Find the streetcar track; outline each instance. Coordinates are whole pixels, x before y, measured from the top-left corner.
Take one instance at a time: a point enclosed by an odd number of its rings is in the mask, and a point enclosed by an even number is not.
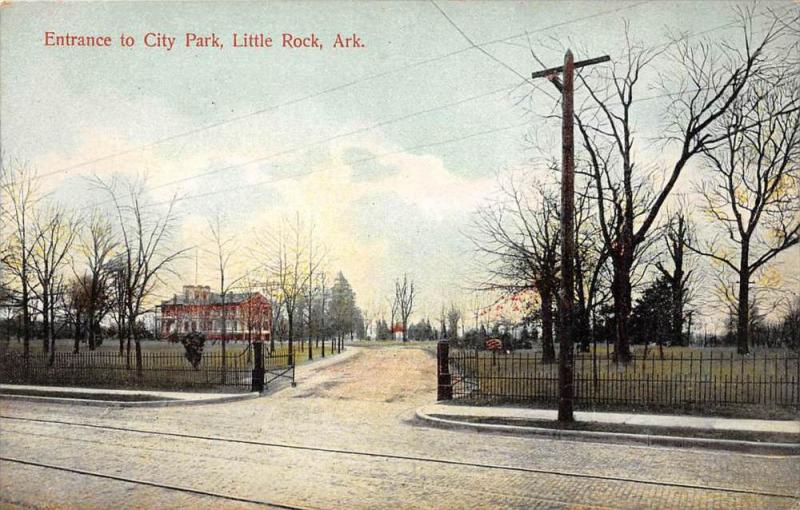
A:
[[[4,415],[0,415],[2,419],[61,425],[148,435],[154,435],[217,442],[232,443],[274,448],[319,452],[324,453],[420,462],[486,469],[587,479],[633,483],[656,486],[698,490],[712,492],[719,492],[796,500],[800,498],[792,494],[779,493],[729,487],[707,486],[693,484],[582,473],[578,472],[470,462],[430,457],[413,456],[302,445],[213,436],[196,435],[176,432],[156,431],[106,425],[102,425],[36,418],[24,418]]]
[[[8,462],[84,475],[158,488],[227,500],[277,508],[288,510],[320,510],[317,508],[307,507],[261,500],[242,497],[169,484],[120,476],[68,467],[15,458],[0,456],[0,461]]]
[[[484,496],[488,494],[492,494],[506,498],[512,498],[523,502],[538,501],[550,503],[568,504],[570,508],[584,508],[594,510],[619,510],[621,507],[602,505],[594,502],[590,504],[582,503],[560,499],[550,498],[539,496],[512,494],[505,490],[499,491],[485,488],[481,488],[479,492]],[[11,431],[12,433],[33,435],[47,439],[66,440],[63,436],[26,432]],[[108,446],[112,444],[105,441],[95,441],[82,438],[69,438],[68,441]],[[175,450],[168,450],[161,448],[153,448],[149,447],[144,449],[148,451],[168,452],[172,453]],[[364,480],[371,477],[358,476],[357,478]],[[462,492],[471,490],[469,489],[462,489]],[[229,458],[227,457],[219,457],[215,456],[215,458]],[[354,476],[351,473],[350,477]],[[372,476],[371,479],[376,479]]]
[[[293,510],[324,510],[324,507],[304,507],[234,496],[192,488],[124,477],[62,466],[0,456],[0,461],[4,461],[43,468],[57,470],[87,476],[91,476],[129,483],[154,487],[222,499],[251,503],[256,505]],[[572,508],[576,508],[596,510],[620,510],[621,507],[573,502],[557,499],[525,495],[524,501],[535,501],[564,504]],[[511,497],[518,500],[524,499],[522,496],[516,496],[503,493],[504,497]]]

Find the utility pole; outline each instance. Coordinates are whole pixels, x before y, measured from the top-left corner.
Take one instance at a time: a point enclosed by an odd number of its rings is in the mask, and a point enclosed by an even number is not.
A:
[[[574,320],[573,315],[575,234],[574,229],[574,132],[573,85],[574,69],[608,61],[610,57],[606,56],[575,62],[571,51],[567,50],[563,66],[532,73],[532,78],[547,77],[562,95],[562,162],[561,195],[561,293],[560,314],[561,330],[559,360],[559,395],[558,420],[564,422],[574,422],[573,409],[574,385]],[[557,77],[558,73],[563,74],[563,82]]]

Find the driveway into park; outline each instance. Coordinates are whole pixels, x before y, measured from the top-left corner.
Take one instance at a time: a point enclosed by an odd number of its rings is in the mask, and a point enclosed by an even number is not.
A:
[[[159,408],[88,407],[0,400],[0,456],[49,466],[0,461],[0,504],[4,508],[251,508],[259,507],[333,509],[610,508],[721,508],[800,508],[800,458],[715,451],[604,444],[432,428],[415,420],[415,409],[435,400],[435,360],[430,350],[401,346],[357,349],[341,362],[298,367],[298,387],[287,387],[266,397],[223,404]]]

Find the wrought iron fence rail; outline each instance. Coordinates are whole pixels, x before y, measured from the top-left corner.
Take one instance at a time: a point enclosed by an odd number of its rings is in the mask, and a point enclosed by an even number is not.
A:
[[[246,358],[234,353],[223,357],[221,353],[207,353],[202,356],[199,366],[195,367],[180,353],[141,352],[141,363],[137,367],[137,357],[133,351],[130,355],[106,352],[68,353],[55,353],[51,360],[48,354],[29,354],[26,358],[22,353],[0,353],[0,382],[14,384],[103,387],[130,387],[160,389],[178,389],[201,390],[222,389],[228,391],[249,391],[252,386],[253,365],[252,356]],[[290,369],[290,378],[294,379],[294,359],[287,354],[264,354],[264,367],[268,370]],[[281,376],[289,376],[287,370]]]
[[[638,357],[628,364],[617,364],[607,359],[581,355],[576,356],[574,384],[576,402],[587,404],[638,405],[673,407],[712,405],[756,405],[786,408],[800,408],[800,354],[767,354],[748,357],[719,352],[657,357]],[[516,352],[508,354],[456,349],[449,352],[448,364],[453,378],[452,387],[453,397],[489,400],[555,402],[558,398],[558,363],[545,361],[540,353]]]

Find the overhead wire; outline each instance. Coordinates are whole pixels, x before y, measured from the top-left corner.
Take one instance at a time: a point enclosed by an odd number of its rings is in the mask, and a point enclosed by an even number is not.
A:
[[[647,0],[628,6],[623,6],[598,12],[588,15],[549,25],[517,34],[480,43],[473,43],[469,46],[443,54],[428,58],[376,73],[320,90],[316,92],[275,104],[237,116],[224,119],[196,128],[180,132],[133,147],[88,160],[63,167],[39,175],[35,178],[39,179],[62,173],[156,146],[164,143],[243,120],[285,107],[293,105],[370,81],[413,68],[440,61],[471,50],[475,48],[504,42],[526,36],[530,33],[536,33],[541,32],[625,10],[647,4],[651,0]]]

